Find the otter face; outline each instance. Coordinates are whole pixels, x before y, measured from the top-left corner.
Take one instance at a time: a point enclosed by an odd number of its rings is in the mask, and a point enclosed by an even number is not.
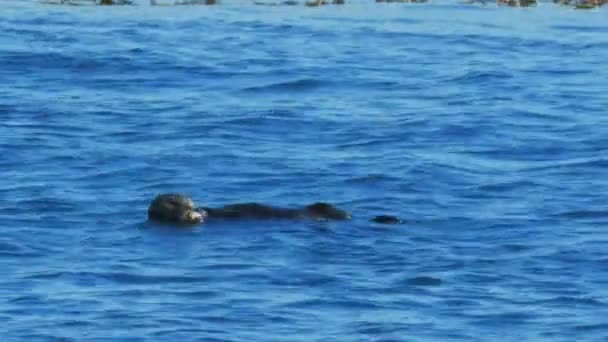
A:
[[[194,210],[194,202],[188,197],[178,194],[164,194],[162,195],[158,195],[152,202],[148,210],[148,218],[151,220],[162,222],[184,224],[197,224],[202,222],[206,216],[204,212],[198,212]]]

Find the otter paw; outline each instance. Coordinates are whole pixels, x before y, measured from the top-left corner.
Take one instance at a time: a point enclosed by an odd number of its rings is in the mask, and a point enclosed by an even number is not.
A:
[[[385,224],[398,224],[403,223],[403,221],[397,217],[390,215],[381,215],[374,217],[371,221],[376,223]]]

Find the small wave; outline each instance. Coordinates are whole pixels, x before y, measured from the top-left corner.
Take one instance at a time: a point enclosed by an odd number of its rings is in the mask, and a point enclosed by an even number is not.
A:
[[[100,273],[95,275],[119,283],[142,284],[160,284],[183,283],[201,283],[206,282],[207,278],[202,276],[173,275],[149,275],[129,273]]]
[[[554,25],[550,26],[550,28],[561,31],[576,32],[608,32],[608,26],[595,25],[591,26],[581,25],[565,25],[561,24],[563,25]]]
[[[11,243],[5,242],[1,242],[0,240],[0,253],[6,253],[4,252],[12,253],[16,253],[21,251],[21,247],[17,245]]]
[[[270,117],[262,114],[258,116],[249,116],[234,118],[227,119],[223,121],[223,125],[232,125],[248,127],[254,127],[267,125],[272,124],[276,125],[285,122],[299,122],[300,120],[295,119],[295,120],[288,117]]]
[[[533,248],[532,246],[520,244],[505,244],[500,246],[508,252],[521,252],[529,250]]]
[[[170,275],[150,275],[130,273],[120,272],[103,272],[83,271],[79,272],[67,271],[56,271],[58,272],[40,273],[34,274],[26,276],[29,279],[54,279],[68,277],[66,278],[85,279],[92,279],[90,278],[104,279],[112,282],[124,284],[160,284],[183,283],[192,283],[205,282],[208,280],[206,277],[198,276],[178,275],[180,274]]]
[[[287,304],[287,306],[295,308],[309,308],[324,309],[337,308],[360,309],[375,309],[382,308],[382,306],[370,300],[364,299],[310,299],[308,300],[304,300],[292,302]]]
[[[73,213],[78,209],[78,205],[75,203],[67,201],[62,199],[49,197],[40,197],[31,199],[17,200],[15,206],[7,208],[0,208],[0,210],[12,210],[19,211],[23,213],[29,213],[33,215],[37,215],[53,213]],[[18,188],[14,190],[22,190]]]
[[[261,93],[266,92],[304,92],[317,89],[328,84],[329,83],[316,79],[301,79],[297,80],[289,81],[273,83],[266,85],[250,87],[242,89],[242,91],[249,92]]]
[[[516,180],[518,181],[505,182],[501,183],[487,184],[478,186],[478,190],[492,192],[504,192],[517,190],[533,188],[541,184],[532,181],[526,180]]]
[[[558,162],[542,163],[542,165],[525,168],[526,171],[538,171],[554,169],[579,168],[604,168],[608,167],[608,159],[602,158],[583,158],[583,159],[560,161]]]
[[[531,74],[535,74],[547,76],[560,77],[581,75],[590,74],[594,72],[592,69],[578,69],[574,67],[571,69],[565,69],[547,68],[549,69],[538,68],[527,70],[526,73]]]
[[[273,277],[272,282],[273,285],[288,286],[323,286],[337,282],[338,278],[333,276],[317,274],[315,273],[299,274],[285,274],[278,277]]]
[[[0,257],[6,257],[27,258],[34,258],[43,256],[43,254],[29,251],[21,249],[15,251],[5,250],[1,250],[0,248]]]
[[[31,273],[24,276],[24,279],[32,279],[45,280],[56,279],[62,277],[64,274],[64,272],[58,271],[50,272],[46,271],[48,272]]]
[[[231,264],[225,263],[221,264],[213,264],[206,267],[207,270],[211,270],[215,272],[226,271],[239,271],[252,269],[256,266],[252,264],[242,263],[233,263]]]
[[[559,217],[573,219],[585,219],[604,218],[608,218],[608,210],[574,210],[570,211],[567,211],[555,214],[554,216]]]
[[[402,324],[392,323],[383,323],[369,322],[366,321],[362,322],[356,322],[351,324],[355,330],[359,333],[369,335],[376,336],[380,334],[389,334],[397,333],[401,331],[406,329]]]
[[[406,281],[409,285],[418,286],[438,286],[442,284],[443,282],[441,279],[433,277],[427,276],[419,276],[417,277],[410,278]]]
[[[596,324],[590,324],[578,325],[574,327],[574,330],[588,332],[593,331],[604,330],[608,330],[608,323],[600,323]]]
[[[194,299],[206,299],[219,296],[222,293],[212,290],[196,290],[192,291],[174,291],[173,294]]]
[[[537,301],[533,302],[536,304],[550,304],[562,306],[563,305],[572,305],[577,306],[581,305],[598,306],[605,306],[606,302],[596,298],[590,297],[584,297],[564,296],[560,296],[549,299]]]
[[[521,312],[515,311],[511,312],[506,312],[486,314],[476,314],[471,316],[480,318],[477,323],[481,325],[494,326],[501,326],[507,323],[518,323],[527,321],[535,318],[535,315],[533,313],[520,311]]]
[[[367,174],[369,175],[355,177],[345,180],[346,183],[359,184],[371,184],[385,182],[392,182],[390,181],[398,182],[399,180],[398,178],[386,175],[380,174]]]
[[[447,82],[451,82],[459,84],[466,83],[478,83],[482,84],[488,82],[492,82],[498,80],[502,80],[509,79],[513,78],[513,75],[504,72],[496,71],[483,72],[479,71],[472,71],[464,74],[447,80]]]

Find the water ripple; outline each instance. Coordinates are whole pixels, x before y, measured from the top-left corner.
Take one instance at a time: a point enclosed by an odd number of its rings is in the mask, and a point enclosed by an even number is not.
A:
[[[372,1],[320,8],[260,7],[241,2],[210,6],[52,6],[29,1],[4,1],[0,17],[0,201],[2,277],[0,285],[0,335],[3,341],[45,340],[203,340],[207,341],[306,340],[445,341],[530,340],[598,341],[608,336],[605,299],[608,183],[605,179],[607,83],[605,9],[577,11],[544,2],[536,8],[522,9],[494,6],[472,6],[453,1],[418,4],[377,4]],[[202,206],[255,201],[296,208],[318,201],[332,202],[352,213],[352,222],[264,221],[212,222],[186,229],[146,222],[146,207],[152,197],[161,192],[184,192]],[[368,220],[381,214],[397,215],[408,223],[386,227]]]

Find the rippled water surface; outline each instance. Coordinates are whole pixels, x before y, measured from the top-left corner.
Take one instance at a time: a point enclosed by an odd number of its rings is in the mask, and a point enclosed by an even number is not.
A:
[[[253,6],[250,2],[225,0],[223,6],[133,7],[55,6],[23,1],[2,1],[0,22],[0,341],[104,340],[155,341],[599,341],[608,338],[608,206],[608,9],[578,11],[545,3],[529,9],[470,6],[448,1],[417,5],[358,2],[322,8]],[[354,219],[348,222],[301,222],[279,221],[209,222],[192,230],[152,226],[145,221],[149,200],[160,192],[184,192],[203,206],[253,201],[293,207],[323,200],[352,211]],[[406,224],[382,227],[367,220],[380,213],[398,214]]]

